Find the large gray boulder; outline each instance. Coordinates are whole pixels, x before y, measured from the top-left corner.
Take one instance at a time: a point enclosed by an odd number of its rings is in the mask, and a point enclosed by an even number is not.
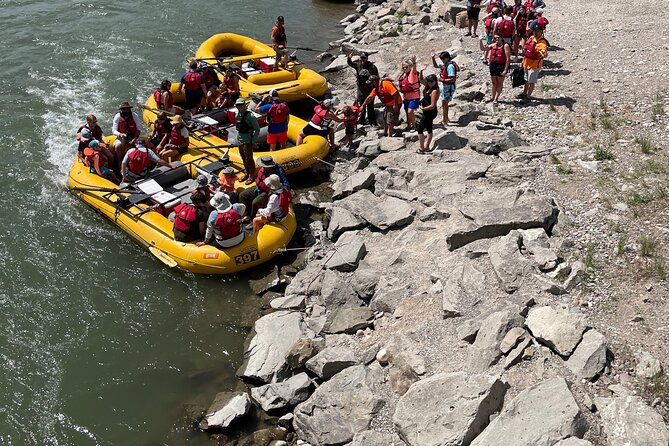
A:
[[[470,147],[476,151],[488,155],[498,154],[513,147],[516,147],[524,144],[524,140],[512,129],[480,131],[474,127],[474,131],[465,134],[468,136]]]
[[[223,429],[227,428],[236,420],[247,414],[252,404],[248,393],[222,392],[217,394],[212,404],[209,408],[206,415],[200,424],[200,428],[204,430],[217,429]]]
[[[347,333],[351,334],[357,332],[357,330],[366,328],[370,326],[374,316],[373,311],[366,307],[343,306],[334,309],[329,313],[322,331],[325,333]]]
[[[637,362],[635,370],[636,376],[643,379],[652,379],[662,375],[663,369],[659,360],[646,351],[640,351],[635,354]]]
[[[329,252],[324,259],[324,267],[328,269],[332,269],[340,271],[352,271],[356,269],[360,260],[366,255],[367,251],[365,243],[362,240],[355,232],[347,232],[342,234],[334,245],[334,249]]]
[[[309,263],[305,268],[299,271],[287,286],[285,292],[286,295],[303,295],[307,296],[316,295],[320,293],[323,276],[323,271],[321,266],[314,263]]]
[[[369,429],[372,418],[383,406],[383,401],[378,396],[377,387],[382,378],[380,370],[368,368],[362,365],[357,365],[345,369],[320,386],[308,400],[298,405],[294,412],[294,427],[299,437],[315,446],[339,446],[352,441],[355,434]]]
[[[497,363],[503,353],[500,348],[501,342],[512,328],[522,326],[524,321],[522,316],[518,312],[516,308],[511,307],[491,314],[482,321],[477,335],[473,345],[469,349],[467,366],[469,371],[476,372],[484,372],[491,366]]]
[[[410,223],[413,219],[414,211],[412,207],[403,200],[393,197],[386,196],[380,200],[377,204],[363,209],[360,216],[371,225],[381,230],[386,230],[391,228],[400,227]]]
[[[506,391],[506,385],[496,377],[487,375],[470,374],[463,372],[439,374],[414,383],[398,402],[393,421],[400,436],[409,446],[467,445],[487,426],[490,415],[501,409]]]
[[[569,438],[562,440],[554,445],[555,446],[592,446],[592,443],[586,440],[581,439],[574,437],[569,437]]]
[[[333,194],[332,199],[337,200],[343,198],[359,190],[368,189],[374,184],[375,178],[375,173],[371,169],[367,169],[355,173],[343,180],[336,182],[333,186]]]
[[[273,383],[251,389],[251,398],[260,405],[265,412],[269,411],[294,406],[304,401],[308,398],[313,385],[311,380],[306,373],[302,372],[280,383]]]
[[[590,380],[598,376],[605,369],[607,358],[607,341],[604,335],[595,330],[590,330],[583,335],[582,339],[566,363],[567,366],[578,378]]]
[[[563,378],[553,378],[535,385],[524,390],[506,405],[503,410],[477,438],[472,442],[470,446],[498,446],[502,445],[525,446],[553,446],[559,441],[570,436],[582,437],[586,430],[586,423],[572,394]]]
[[[500,158],[507,163],[510,162],[527,163],[532,159],[547,156],[552,150],[543,145],[532,145],[530,146],[520,146],[511,148],[499,154]]]
[[[384,433],[370,430],[358,433],[354,436],[353,441],[349,446],[404,446],[403,442],[393,434]]]
[[[488,252],[491,264],[499,282],[501,288],[508,293],[512,293],[518,290],[522,285],[526,277],[531,274],[533,269],[530,261],[521,254],[520,249],[520,245],[522,238],[519,232],[514,230],[491,245]]]
[[[601,412],[601,418],[604,431],[607,437],[607,445],[612,446],[621,446],[640,445],[647,446],[667,446],[669,442],[669,433],[662,417],[659,413],[649,406],[639,396],[625,396],[615,398],[601,399],[597,400],[597,405]]]
[[[327,347],[306,362],[306,368],[324,380],[328,380],[338,373],[347,368],[359,363],[352,351],[345,347]]]
[[[346,209],[336,206],[334,206],[331,211],[331,216],[327,231],[327,235],[328,239],[335,241],[342,233],[356,229],[362,228],[365,224],[363,220],[357,217],[352,213]]]
[[[572,353],[580,341],[587,324],[584,315],[573,313],[566,309],[555,309],[549,306],[535,307],[529,313],[526,322],[526,326],[537,340],[545,344],[561,356],[566,357],[572,354]]]
[[[310,331],[304,326],[302,316],[299,312],[278,311],[264,316],[257,320],[254,327],[256,333],[245,352],[245,361],[237,373],[240,378],[263,383],[275,382],[288,376],[288,366],[286,362],[286,355],[298,339]]]

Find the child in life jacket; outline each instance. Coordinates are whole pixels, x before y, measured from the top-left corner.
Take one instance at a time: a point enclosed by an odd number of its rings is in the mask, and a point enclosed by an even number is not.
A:
[[[239,198],[235,185],[238,178],[234,171],[232,167],[226,167],[222,169],[218,177],[218,183],[219,187],[215,190],[218,191],[223,192],[229,197],[229,201],[233,204],[237,203]]]
[[[353,143],[353,137],[355,136],[357,129],[357,125],[360,112],[360,106],[356,103],[349,106],[344,106],[342,109],[344,120],[345,133],[348,147],[351,147]]]
[[[102,146],[98,140],[93,139],[89,143],[87,148],[83,152],[85,163],[89,168],[90,173],[94,173],[115,183],[116,184],[121,183],[112,170],[108,169],[109,161],[104,153],[102,153]]]

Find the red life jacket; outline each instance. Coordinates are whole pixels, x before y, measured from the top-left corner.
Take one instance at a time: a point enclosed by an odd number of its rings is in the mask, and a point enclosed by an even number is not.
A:
[[[502,64],[506,64],[506,55],[504,45],[501,46],[495,45],[490,49],[489,63],[493,63]]]
[[[328,108],[323,108],[319,103],[314,109],[314,114],[311,119],[312,123],[320,127],[326,127],[330,124],[330,120],[326,120],[325,118],[328,112]]]
[[[194,206],[182,203],[175,207],[174,211],[175,213],[174,228],[182,232],[190,232],[192,229],[192,225],[196,222],[197,218],[197,211]]]
[[[267,112],[270,122],[274,124],[278,123],[282,123],[286,121],[288,117],[289,113],[289,109],[285,102],[279,103],[274,103]]]
[[[527,11],[524,5],[515,5],[514,8],[513,14],[516,20],[516,28],[522,32],[526,31],[528,20],[528,16]]]
[[[532,9],[533,7],[533,0],[526,0],[524,4],[525,7],[528,11]]]
[[[154,123],[154,128],[156,131],[158,136],[162,138],[164,135],[170,133],[173,126],[172,126],[171,122],[167,119],[163,121],[156,120]]]
[[[491,13],[493,9],[493,8],[498,7],[498,9],[501,8],[501,3],[503,3],[499,0],[491,0],[487,8],[487,13]]]
[[[127,118],[120,116],[118,127],[118,132],[133,136],[137,134],[138,130],[137,125],[132,114]]]
[[[284,218],[288,215],[289,211],[289,207],[292,200],[292,196],[288,190],[289,189],[283,188],[279,194],[279,202],[280,210],[273,213],[271,217],[271,221],[278,221]]]
[[[413,83],[409,81],[409,77],[406,73],[402,73],[399,79],[399,88],[400,92],[404,93],[419,92],[420,90],[420,82]]]
[[[128,153],[128,169],[133,173],[139,176],[144,176],[148,171],[151,166],[152,162],[148,153],[148,149],[144,149],[147,151],[140,150],[139,148],[132,148]]]
[[[265,167],[261,167],[258,171],[256,178],[256,184],[263,192],[267,193],[271,192],[270,191],[269,187],[265,184],[265,179],[274,172],[268,173],[267,172]]]
[[[170,134],[170,143],[177,146],[181,146],[186,144],[187,143],[187,139],[181,134],[181,128],[183,128],[184,127],[179,128],[178,129],[176,125],[173,125]]]
[[[495,18],[493,17],[487,17],[484,22],[486,31],[486,34],[490,36],[492,35],[494,22]]]
[[[154,90],[153,96],[156,103],[157,108],[164,110],[169,110],[173,107],[174,103],[173,96],[171,92],[167,90],[167,100],[163,104],[163,92],[158,88]]]
[[[498,24],[497,29],[500,35],[507,38],[513,36],[513,34],[515,27],[514,23],[512,19],[508,19],[502,18]]]
[[[528,38],[524,46],[523,51],[524,57],[533,60],[539,60],[544,57],[537,51],[536,47],[538,40],[533,36]],[[539,41],[543,40],[547,42],[542,36]]]
[[[545,17],[541,16],[540,16],[536,19],[539,25],[542,29],[545,29],[549,22]]]
[[[216,239],[220,240],[229,239],[239,235],[242,231],[241,222],[242,216],[232,208],[231,208],[225,212],[218,212],[215,222],[214,231]]]
[[[208,70],[201,73],[205,84],[208,88],[214,85],[216,80],[214,76],[211,71],[212,70]]]
[[[80,134],[83,129],[87,128],[90,132],[91,130],[92,138],[98,140],[101,144],[103,138],[102,131],[100,127],[101,126],[97,126],[93,129],[89,128],[88,123],[83,125],[82,125],[78,128],[77,133],[78,134],[77,139],[80,140]]]
[[[347,125],[356,125],[358,122],[358,118],[360,110],[360,107],[356,105],[351,106],[353,113],[354,114],[347,116],[344,117],[344,124]]]
[[[85,154],[85,159],[87,164],[91,169],[91,171],[94,171],[95,161],[96,158],[99,158],[99,167],[108,167],[108,162],[107,157],[102,153],[98,151],[93,150],[93,152],[89,154]]]
[[[236,93],[239,91],[238,84],[234,81],[234,77],[235,75],[234,74],[230,76],[226,75],[224,77],[224,83],[226,87],[227,92],[231,94]]]
[[[200,85],[203,83],[202,75],[194,71],[190,70],[184,77],[184,83],[186,90],[195,91],[201,89]]]
[[[376,95],[380,100],[383,103],[388,106],[397,105],[393,101],[393,96],[390,92],[385,90],[384,87],[385,83],[390,83],[392,84],[390,80],[384,79],[379,82],[379,87],[376,88]]]
[[[278,45],[285,45],[287,41],[287,38],[284,26],[283,25],[275,24],[276,32],[275,34],[274,32],[274,38]]]
[[[452,60],[447,63],[443,65],[442,66],[440,70],[440,78],[439,80],[443,83],[445,83],[449,76],[448,73],[448,65],[452,63],[454,67],[456,72],[456,79],[458,74],[461,71],[459,65],[454,61]]]

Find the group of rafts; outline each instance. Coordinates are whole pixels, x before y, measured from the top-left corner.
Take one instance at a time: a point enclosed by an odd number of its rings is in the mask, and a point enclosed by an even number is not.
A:
[[[265,225],[257,235],[247,234],[243,242],[231,248],[219,249],[211,245],[198,246],[194,243],[175,242],[173,235],[173,224],[168,218],[169,210],[190,196],[189,190],[195,188],[197,175],[216,176],[227,164],[224,160],[228,157],[236,171],[242,176],[242,161],[237,147],[220,136],[220,129],[234,128],[235,108],[228,110],[220,110],[191,117],[190,149],[177,160],[171,163],[171,168],[156,168],[148,174],[159,186],[159,192],[146,193],[136,183],[120,188],[108,180],[93,173],[77,158],[68,176],[68,188],[76,196],[116,224],[134,240],[167,265],[203,274],[224,274],[237,272],[260,264],[272,258],[288,244],[297,227],[294,212],[280,222]],[[219,64],[235,63],[249,72],[247,78],[239,81],[241,97],[249,97],[264,94],[273,89],[278,91],[282,101],[290,102],[324,95],[327,90],[326,80],[319,74],[294,61],[287,66],[261,72],[253,70],[258,61],[264,61],[266,66],[272,66],[276,52],[267,45],[240,35],[225,33],[215,35],[204,42],[197,51],[195,58],[214,66],[220,77]],[[254,157],[269,155],[289,174],[308,168],[324,157],[329,149],[328,142],[320,136],[307,136],[301,145],[295,145],[299,133],[307,122],[291,115],[288,132],[289,146],[282,150],[265,153],[256,151]],[[143,106],[143,120],[150,127],[159,112],[152,94]],[[176,82],[172,90],[175,102],[184,101],[184,97],[176,94]],[[235,185],[238,192],[250,186],[238,181]],[[261,131],[261,141],[266,132]]]

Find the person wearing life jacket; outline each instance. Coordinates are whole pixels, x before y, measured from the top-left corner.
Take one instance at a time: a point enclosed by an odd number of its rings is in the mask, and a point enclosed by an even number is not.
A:
[[[162,151],[169,141],[170,134],[172,130],[172,123],[169,119],[167,113],[161,111],[157,116],[153,124],[152,132],[146,145],[157,153]]]
[[[199,191],[193,191],[190,197],[191,203],[181,203],[175,207],[173,211],[174,215],[173,234],[176,241],[185,242],[190,242],[202,239],[205,233],[206,225],[206,219],[208,215],[207,209],[205,205],[206,201],[206,197]]]
[[[545,35],[546,29],[546,28],[549,23],[548,19],[543,16],[543,8],[538,8],[535,10],[535,14],[538,25],[540,26],[544,33]]]
[[[489,68],[492,85],[491,97],[485,102],[497,103],[502,91],[504,80],[508,73],[511,54],[511,47],[505,42],[500,34],[496,33],[494,36],[494,43],[490,44],[486,44],[484,39],[480,39],[480,48],[489,53]]]
[[[353,139],[355,135],[357,130],[358,118],[359,117],[361,108],[356,102],[352,106],[344,106],[342,110],[344,127],[345,127],[345,133],[349,149],[353,144]]]
[[[224,192],[228,196],[231,203],[237,203],[239,200],[239,195],[236,189],[237,176],[234,172],[233,167],[226,167],[221,170],[217,179],[218,187],[214,188],[216,192]]]
[[[436,62],[436,54],[432,51],[432,59],[433,67],[439,69],[439,80],[442,84],[440,96],[442,108],[442,124],[445,128],[449,122],[449,104],[453,97],[456,87],[456,83],[458,72],[460,71],[459,67],[452,58],[448,51],[442,51],[439,55],[440,62]]]
[[[487,4],[487,13],[491,13],[493,9],[494,8],[498,8],[501,14],[505,7],[505,4],[503,0],[490,0]]]
[[[189,135],[189,130],[181,116],[177,115],[172,118],[172,126],[169,135],[169,142],[164,145],[163,149],[158,152],[159,157],[164,160],[168,160],[171,158],[175,158],[181,155],[187,151],[190,142]]]
[[[419,109],[420,101],[420,85],[419,74],[416,68],[416,57],[414,54],[410,61],[403,62],[402,67],[403,71],[399,77],[398,81],[399,85],[399,89],[403,96],[403,104],[407,119],[407,131],[415,130],[416,125],[415,110]]]
[[[477,31],[482,0],[467,0],[467,9],[468,27],[468,31],[464,36],[471,36],[475,38],[477,37]]]
[[[278,16],[276,21],[271,31],[271,41],[276,53],[275,62],[275,72],[278,68],[280,59],[284,58],[284,66],[287,66],[288,60],[288,53],[286,49],[287,41],[287,37],[285,29],[285,21],[283,16]]]
[[[238,98],[235,102],[235,106],[237,110],[236,121],[236,129],[238,133],[238,140],[239,152],[243,162],[245,173],[244,177],[239,181],[243,181],[248,185],[253,183],[256,171],[253,155],[253,151],[260,132],[260,128],[256,116],[247,107],[245,98]]]
[[[302,144],[305,137],[312,135],[317,135],[328,139],[331,149],[337,149],[338,145],[335,144],[334,137],[334,129],[330,126],[334,122],[341,122],[344,120],[336,115],[334,108],[337,102],[337,98],[330,98],[322,101],[314,107],[314,113],[308,124],[299,132],[296,144],[298,146]]]
[[[109,163],[108,159],[102,151],[102,147],[99,141],[93,138],[89,143],[87,148],[82,152],[86,161],[86,165],[89,166],[89,172],[110,180],[115,184],[119,184],[120,182],[112,170],[109,169]]]
[[[279,94],[277,90],[271,90],[268,96],[264,97],[257,109],[258,112],[266,114],[269,123],[268,128],[267,142],[272,152],[277,148],[281,150],[285,149],[288,138],[287,134],[290,117],[290,110],[287,103],[279,101]]]
[[[161,159],[152,151],[145,146],[143,138],[137,138],[135,142],[135,146],[127,151],[122,161],[121,167],[122,179],[123,183],[129,183],[137,181],[146,177],[151,169],[156,165],[161,166],[165,166],[169,164]]]
[[[522,48],[527,37],[527,26],[529,22],[529,12],[524,4],[522,4],[522,0],[515,0],[515,4],[513,8],[512,16],[515,24],[515,35],[513,43],[513,51],[517,63],[519,60],[519,48]]]
[[[513,12],[513,6],[506,6],[503,11],[504,11],[503,15],[496,20],[493,29],[493,33],[499,33],[503,38],[505,42],[511,46],[513,45],[514,38],[516,29],[514,20],[512,16]]]
[[[222,108],[234,105],[236,101],[240,96],[240,91],[239,82],[240,76],[237,72],[237,66],[234,64],[230,64],[225,69],[223,81],[219,90],[219,96],[216,100],[217,107]]]
[[[107,159],[110,165],[114,166],[114,157],[111,151],[108,149],[106,144],[102,143],[104,136],[101,128],[98,123],[97,116],[90,114],[85,117],[86,123],[80,126],[77,130],[77,134],[76,138],[78,142],[78,157],[84,161],[83,151],[88,147],[90,142],[95,139],[100,143],[100,149]]]
[[[224,192],[218,192],[210,199],[210,204],[213,209],[210,213],[206,225],[206,233],[203,241],[195,243],[198,247],[209,243],[218,248],[227,248],[235,246],[241,243],[244,239],[245,235],[242,224],[242,216],[245,211],[245,205],[238,203],[232,205]]]
[[[292,198],[291,191],[283,186],[277,174],[272,174],[264,180],[264,184],[270,191],[267,206],[263,208],[258,209],[257,213],[254,217],[252,227],[254,234],[258,234],[261,228],[268,223],[275,222],[279,222],[289,215]]]
[[[384,105],[384,136],[393,136],[394,127],[399,121],[399,113],[402,100],[399,92],[396,86],[390,80],[386,79],[381,80],[378,76],[373,75],[369,77],[368,84],[373,87],[371,92],[361,105],[362,109],[377,96]]]
[[[243,190],[239,195],[239,201],[245,205],[247,212],[245,216],[245,222],[250,221],[250,217],[255,216],[258,209],[266,204],[270,190],[264,182],[267,177],[274,174],[278,176],[281,182],[286,189],[290,189],[290,184],[282,167],[276,164],[271,156],[262,156],[257,159],[258,170],[255,179],[255,186]]]
[[[136,113],[132,111],[132,106],[126,101],[120,104],[118,113],[113,117],[112,126],[112,134],[117,137],[113,144],[115,156],[115,160],[117,167],[116,171],[120,171],[120,164],[126,153],[131,146],[135,138],[139,137],[141,130],[141,122],[139,117]]]
[[[523,100],[531,99],[532,94],[539,77],[544,60],[548,54],[549,42],[544,38],[542,29],[535,19],[528,26],[532,34],[527,40],[523,48],[523,59],[522,64],[525,76],[525,80],[524,91],[516,97]]]
[[[498,8],[493,8],[492,12],[486,16],[483,20],[485,29],[485,33],[483,37],[484,43],[488,45],[492,44],[494,40],[493,37],[493,30],[496,19],[500,16],[499,14],[500,12]],[[484,64],[488,64],[489,57],[488,50],[484,50],[484,54],[480,56],[480,61],[481,59]],[[486,48],[485,44],[484,48]]]
[[[368,53],[362,52],[356,62],[353,61],[350,52],[347,56],[347,64],[356,70],[357,95],[355,103],[362,104],[369,95],[373,89],[368,82],[370,75],[379,76],[378,69],[374,63],[370,61]],[[371,100],[367,105],[361,109],[361,114],[358,122],[363,126],[367,121],[367,116],[370,125],[376,125],[376,116],[374,108],[374,100]]]
[[[198,62],[194,60],[189,64],[189,69],[182,77],[177,92],[179,94],[185,89],[186,102],[185,107],[191,114],[195,114],[196,111],[202,100],[207,95],[207,90],[203,76],[198,69]]]
[[[184,113],[184,109],[174,104],[173,95],[171,91],[172,84],[168,79],[164,79],[158,88],[154,89],[153,96],[154,100],[156,103],[156,108],[163,111],[174,114],[178,114],[180,115]]]

